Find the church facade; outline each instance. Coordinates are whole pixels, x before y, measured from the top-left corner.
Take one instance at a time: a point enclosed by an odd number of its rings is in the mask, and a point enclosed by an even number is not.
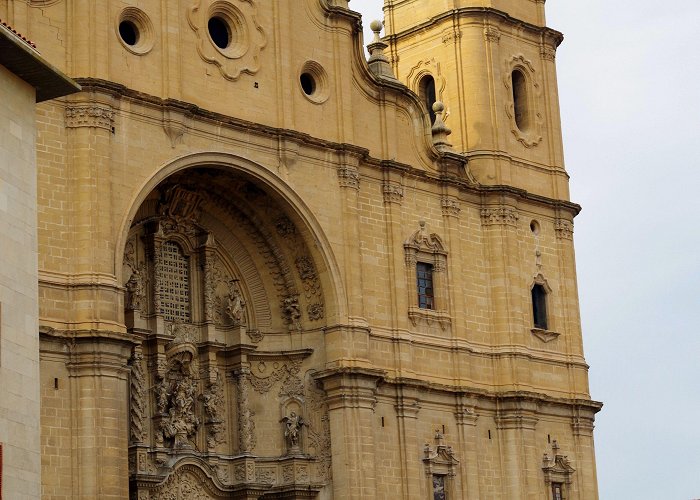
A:
[[[377,22],[365,58],[359,17],[347,0],[165,0],[159,1],[1,0],[0,16],[36,42],[44,57],[81,85],[82,92],[37,105],[38,272],[41,499],[403,498],[408,499],[597,499],[593,422],[601,405],[590,398],[579,316],[573,242],[573,219],[581,208],[569,199],[559,119],[554,55],[563,35],[545,26],[544,0],[385,0],[385,36]]]

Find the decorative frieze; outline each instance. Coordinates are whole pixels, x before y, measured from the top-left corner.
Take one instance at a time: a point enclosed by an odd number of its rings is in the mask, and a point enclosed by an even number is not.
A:
[[[501,206],[497,207],[489,207],[481,209],[482,226],[503,225],[516,227],[519,219],[519,214],[514,208],[505,206]]]
[[[109,106],[104,104],[70,104],[65,109],[66,128],[73,128],[85,127],[102,128],[111,132],[114,126],[115,111]]]

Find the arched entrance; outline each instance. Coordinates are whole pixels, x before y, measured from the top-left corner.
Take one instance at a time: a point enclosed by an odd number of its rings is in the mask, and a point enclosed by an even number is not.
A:
[[[291,498],[314,496],[330,484],[330,432],[323,394],[311,375],[325,365],[323,330],[330,316],[340,312],[333,262],[302,203],[294,203],[294,193],[259,167],[226,155],[187,157],[166,168],[166,173],[145,186],[125,229],[121,275],[125,290],[124,317],[128,330],[140,340],[131,358],[130,399],[130,491],[135,498],[181,498],[180,488],[193,484],[200,498],[257,498],[265,494]],[[184,476],[181,467],[186,460],[189,473]]]

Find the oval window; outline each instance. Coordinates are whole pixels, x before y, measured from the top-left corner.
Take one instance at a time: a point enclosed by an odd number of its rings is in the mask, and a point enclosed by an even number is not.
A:
[[[527,86],[527,79],[520,69],[514,69],[512,72],[512,87],[514,108],[515,120],[517,127],[522,131],[526,131],[529,127],[529,110]]]
[[[435,121],[436,114],[433,109],[433,105],[436,101],[436,90],[434,78],[430,75],[426,75],[420,80],[419,89],[419,95],[428,109],[432,125]]]

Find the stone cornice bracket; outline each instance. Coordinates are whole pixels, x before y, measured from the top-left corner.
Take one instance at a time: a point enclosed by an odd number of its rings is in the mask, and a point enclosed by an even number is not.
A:
[[[278,136],[278,155],[280,166],[284,166],[288,170],[292,168],[296,163],[299,155],[300,145],[298,141],[292,136],[288,134],[282,133]]]
[[[338,152],[338,161],[337,172],[340,188],[350,188],[358,190],[360,186],[360,182],[359,165],[362,159],[368,154],[367,150],[354,147],[349,145]]]
[[[535,430],[536,426],[539,421],[539,402],[533,398],[513,396],[505,398],[499,402],[499,408],[495,418],[496,423],[499,429],[520,429]]]
[[[569,220],[561,218],[558,218],[554,221],[556,237],[559,239],[573,240],[573,235],[574,229],[573,222]]]
[[[324,389],[329,410],[348,408],[355,408],[368,409],[374,411],[377,400],[376,395],[379,384],[385,379],[386,371],[369,368],[335,368],[322,371],[314,374],[314,378],[322,383]]]
[[[479,415],[476,410],[475,402],[463,403],[457,403],[457,407],[455,413],[455,419],[458,425],[476,426]]]
[[[486,26],[484,29],[484,40],[497,44],[500,42],[501,34],[500,30],[494,26]]]
[[[437,166],[443,180],[448,181],[458,181],[462,184],[465,180],[469,186],[477,186],[478,182],[471,172],[468,165],[468,159],[465,155],[449,150],[439,151],[439,156],[437,160]]]
[[[461,210],[459,200],[448,196],[443,196],[441,199],[441,204],[442,212],[443,216],[449,216],[459,218]]]
[[[404,195],[404,190],[402,185],[391,181],[385,180],[382,188],[384,203],[393,203],[401,205],[403,201]]]
[[[399,83],[393,72],[390,62],[384,51],[389,45],[380,39],[380,33],[382,29],[382,25],[381,21],[375,20],[371,22],[370,27],[374,34],[374,39],[367,45],[367,49],[370,54],[368,61],[368,65],[370,70],[377,78],[394,82]]]
[[[115,112],[112,106],[106,104],[88,103],[67,103],[65,110],[65,124],[67,128],[77,128],[81,127],[100,128],[113,132],[114,130]]]
[[[481,216],[482,226],[489,226],[500,225],[516,227],[519,219],[519,214],[515,208],[503,205],[501,206],[496,206],[486,207],[481,210]]]
[[[183,135],[188,129],[195,112],[195,107],[186,105],[177,101],[167,99],[162,106],[162,121],[164,130],[171,143],[171,147],[175,148],[177,144],[181,143]]]

